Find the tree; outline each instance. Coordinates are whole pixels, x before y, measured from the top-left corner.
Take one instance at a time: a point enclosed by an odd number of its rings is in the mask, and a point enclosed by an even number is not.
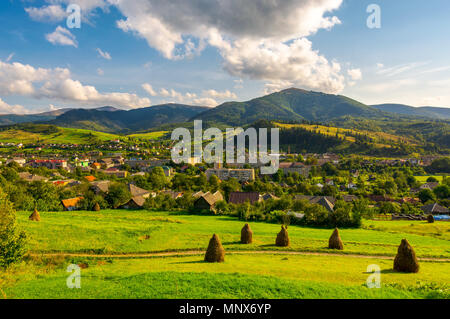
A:
[[[24,232],[18,229],[16,221],[16,213],[11,202],[7,198],[5,193],[0,188],[0,267],[5,268],[12,264],[21,260],[26,251],[25,245],[26,243],[26,236]]]
[[[422,203],[424,203],[424,204],[429,201],[435,201],[436,199],[435,194],[429,189],[424,189],[419,192],[418,196]]]
[[[128,202],[131,198],[131,194],[126,185],[119,183],[115,183],[110,185],[108,193],[105,198],[111,207],[116,208]]]
[[[441,199],[445,199],[450,197],[450,186],[446,185],[440,185],[440,186],[435,187],[433,191],[437,198]]]
[[[440,182],[433,176],[431,176],[427,178],[426,182],[429,183],[433,183]]]

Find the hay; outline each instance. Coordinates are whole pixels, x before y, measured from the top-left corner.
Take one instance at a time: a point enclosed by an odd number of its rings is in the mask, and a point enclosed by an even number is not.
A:
[[[36,208],[35,208],[33,213],[29,216],[29,220],[34,221],[40,221],[41,219],[40,220],[40,215]]]
[[[286,228],[283,224],[281,227],[281,230],[278,234],[276,240],[276,246],[283,247],[288,247],[290,243],[288,233]]]
[[[215,233],[211,239],[210,239],[208,247],[205,255],[205,259],[203,259],[207,262],[213,263],[218,262],[216,263],[224,262],[225,251],[218,236]]]
[[[433,215],[431,214],[430,213],[427,217],[428,224],[429,223],[434,223],[435,221],[435,219]]]
[[[417,273],[419,270],[419,263],[413,248],[411,247],[409,243],[406,239],[402,239],[401,243],[398,249],[398,252],[395,258],[394,263],[394,270],[399,272],[410,273]]]
[[[100,211],[101,209],[99,204],[97,203],[96,202],[93,208],[93,211]]]
[[[335,228],[335,229],[329,239],[329,249],[343,250],[343,243],[340,237],[338,228]]]
[[[244,244],[250,244],[252,243],[252,239],[253,233],[249,225],[250,224],[245,224],[241,231],[241,243]]]

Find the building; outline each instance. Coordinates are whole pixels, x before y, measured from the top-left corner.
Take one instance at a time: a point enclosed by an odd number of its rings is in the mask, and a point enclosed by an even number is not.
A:
[[[21,167],[26,164],[26,160],[25,158],[15,157],[14,158],[6,160],[6,164],[8,164],[12,162],[15,162],[16,163]]]
[[[336,202],[336,198],[331,196],[316,196],[300,195],[296,195],[294,200],[306,200],[311,204],[317,204],[322,206],[326,208],[330,212],[334,211],[334,206]]]
[[[140,196],[135,196],[137,197],[132,197],[128,202],[123,205],[122,205],[118,208],[127,209],[139,209],[143,208],[144,205],[146,200],[144,197]]]
[[[128,189],[130,192],[132,197],[142,197],[144,200],[150,197],[151,192],[144,189],[136,186],[133,184],[128,184]]]
[[[257,192],[231,192],[229,196],[229,203],[236,204],[243,204],[247,202],[251,204],[253,204],[260,201],[260,194]]]
[[[213,194],[209,192],[205,193],[199,195],[199,193],[194,194],[194,197],[198,197],[197,198],[194,203],[194,208],[199,211],[203,211],[206,210],[215,212],[215,204],[220,201],[224,201],[222,194],[218,191]]]
[[[435,190],[433,189],[439,186],[439,182],[428,182],[424,184],[419,187],[419,190],[429,189],[430,190]]]
[[[91,188],[96,194],[105,193],[105,194],[108,193],[111,182],[109,181],[97,181],[95,182],[91,182]]]
[[[299,162],[281,162],[279,165],[279,169],[281,169],[285,175],[287,175],[291,173],[297,173],[305,177],[308,177],[311,169],[311,167]]]
[[[49,178],[41,176],[35,174],[31,174],[27,172],[22,172],[18,174],[21,179],[26,181],[29,182],[33,182],[40,181],[47,182]]]
[[[205,173],[207,178],[209,179],[212,175],[216,175],[220,180],[227,180],[231,178],[235,178],[240,182],[251,181],[255,179],[255,174],[254,169],[237,169],[219,168],[216,168],[212,169],[207,169]]]
[[[63,200],[61,202],[64,208],[64,210],[69,211],[77,210],[79,202],[84,198],[82,197],[77,197],[75,198],[74,198]]]
[[[29,165],[35,168],[40,167],[45,167],[49,169],[66,169],[67,167],[67,161],[65,160],[33,160],[29,162]]]
[[[447,214],[450,212],[449,209],[446,208],[436,203],[427,205],[421,207],[421,210],[426,214],[440,215],[441,214]]]

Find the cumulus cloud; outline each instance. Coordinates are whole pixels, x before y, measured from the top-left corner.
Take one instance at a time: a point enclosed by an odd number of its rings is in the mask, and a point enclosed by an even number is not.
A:
[[[57,22],[61,21],[68,16],[65,10],[59,5],[47,5],[49,6],[44,6],[40,8],[32,7],[25,8],[25,10],[32,19],[37,21],[46,22]]]
[[[361,80],[362,78],[362,73],[360,69],[349,69],[347,72],[350,77],[352,81]]]
[[[146,83],[145,82],[142,86],[142,87],[148,94],[152,96],[156,96],[158,95],[157,93],[150,84]]]
[[[78,47],[77,40],[76,42],[76,37],[67,29],[63,27],[59,26],[58,26],[53,33],[46,34],[46,39],[51,43],[55,45],[71,46]]]
[[[79,81],[72,79],[69,69],[63,68],[56,68],[52,69],[42,68],[36,68],[32,66],[19,63],[7,63],[0,61],[0,94],[7,95],[18,95],[40,99],[42,98],[53,99],[85,106],[91,106],[108,105],[127,108],[145,107],[150,106],[151,102],[148,98],[141,98],[135,94],[117,92],[105,93],[100,93],[94,86],[84,85]]]
[[[103,51],[99,48],[97,48],[96,51],[98,52],[99,56],[107,60],[111,60],[112,58],[110,54],[108,52],[104,51]]]
[[[10,105],[4,101],[0,98],[0,114],[9,114],[13,113],[14,114],[21,114],[26,113],[26,111],[24,107],[20,105]]]

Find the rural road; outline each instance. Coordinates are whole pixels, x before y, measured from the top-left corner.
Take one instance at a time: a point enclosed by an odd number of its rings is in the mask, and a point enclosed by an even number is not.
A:
[[[46,256],[48,257],[57,256],[91,258],[116,258],[120,259],[133,258],[145,258],[168,257],[192,256],[205,254],[206,251],[194,250],[192,251],[173,251],[165,252],[143,253],[113,254],[99,254],[77,253],[29,253],[33,256]],[[333,253],[311,252],[281,251],[244,251],[226,251],[226,254],[263,254],[286,255],[322,256],[352,257],[353,258],[366,258],[375,259],[394,260],[393,256],[360,255],[356,254],[341,254]],[[450,259],[446,258],[417,258],[421,261],[450,262]]]

